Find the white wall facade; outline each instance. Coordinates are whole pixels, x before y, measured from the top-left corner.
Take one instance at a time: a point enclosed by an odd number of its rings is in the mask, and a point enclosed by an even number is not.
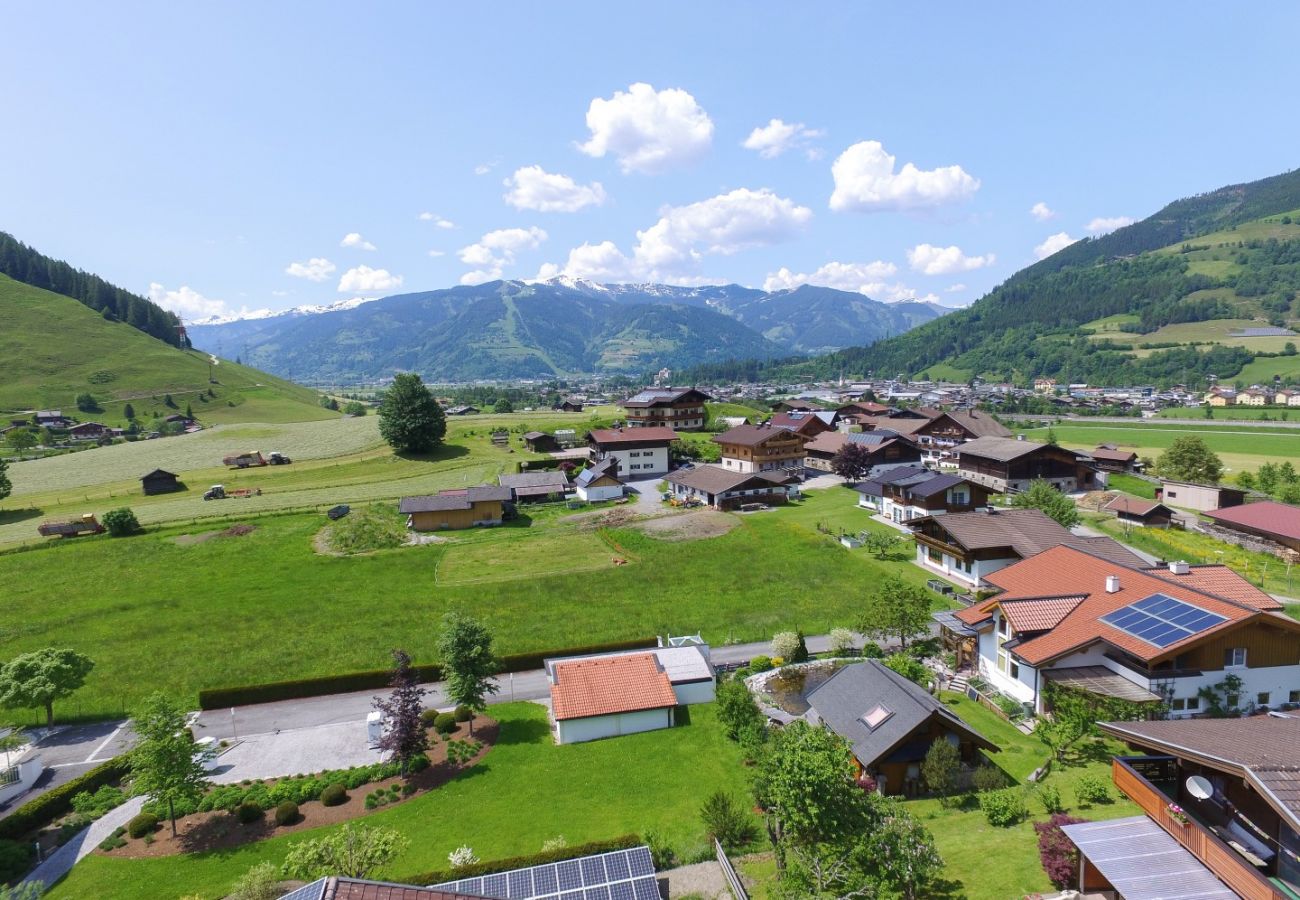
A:
[[[594,486],[590,487],[581,485],[576,488],[577,497],[585,502],[592,502],[617,499],[624,495],[624,485]]]
[[[672,709],[668,708],[556,721],[555,734],[557,744],[569,744],[668,728],[672,726]]]
[[[665,474],[669,471],[669,454],[667,446],[659,447],[628,449],[610,449],[602,452],[602,457],[612,457],[618,460],[620,477],[633,479],[650,477]]]
[[[688,705],[702,703],[713,702],[715,698],[715,684],[714,680],[692,682],[674,683],[673,688],[678,705]]]

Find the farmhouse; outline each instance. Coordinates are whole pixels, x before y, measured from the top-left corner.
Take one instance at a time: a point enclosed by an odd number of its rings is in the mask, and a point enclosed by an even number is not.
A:
[[[846,444],[851,443],[859,445],[869,450],[869,478],[894,467],[915,464],[920,465],[922,458],[921,450],[915,443],[892,432],[882,430],[857,433],[830,431],[818,435],[804,446],[804,464],[806,468],[827,472],[832,471],[832,463],[834,458]]]
[[[801,411],[779,412],[773,415],[767,423],[773,427],[787,428],[811,439],[825,432],[834,432],[839,420],[838,412],[833,411]]]
[[[897,523],[901,523],[926,516],[935,516],[947,513],[968,511],[987,503],[988,490],[952,474],[944,474],[917,466],[901,466],[889,469],[855,486],[860,495],[858,506],[868,509]]]
[[[1275,403],[1280,406],[1295,407],[1300,407],[1300,389],[1283,389],[1278,391],[1275,397]]]
[[[988,507],[983,510],[924,517],[910,522],[916,543],[915,562],[923,568],[972,587],[980,587],[991,573],[1057,545],[1072,546],[1127,565],[1143,565],[1143,560],[1109,537],[1083,537],[1074,535],[1038,509],[1002,509]]]
[[[998,492],[1027,490],[1034,480],[1043,479],[1065,493],[1091,489],[1095,483],[1095,471],[1078,452],[1056,446],[1003,437],[989,437],[975,439],[956,448],[959,475]]]
[[[34,424],[39,427],[61,428],[66,427],[72,424],[72,420],[62,414],[61,410],[40,410],[35,413],[33,417]]]
[[[567,744],[672,727],[677,706],[713,701],[715,684],[713,668],[700,646],[682,646],[592,656],[545,660],[544,664],[550,686],[556,743]]]
[[[572,399],[566,399],[556,407],[557,410],[565,412],[582,412],[585,406],[582,402]]]
[[[1207,512],[1241,505],[1245,501],[1246,491],[1225,486],[1172,481],[1161,478],[1161,483],[1156,492],[1156,498],[1169,505],[1201,512]]]
[[[618,460],[611,456],[596,462],[580,473],[575,480],[576,495],[584,502],[594,502],[621,498],[624,494],[625,488],[624,484],[618,477]]]
[[[927,457],[937,462],[946,461],[952,448],[969,441],[988,436],[1008,438],[1012,433],[988,413],[974,410],[955,410],[941,413],[925,423],[913,433],[927,453]]]
[[[527,472],[510,475],[502,474],[498,479],[500,485],[513,491],[514,499],[521,503],[563,499],[571,487],[567,475],[560,471],[540,471],[538,472]]]
[[[481,411],[476,407],[468,405],[460,405],[451,407],[446,410],[447,415],[455,416],[476,415]]]
[[[796,472],[803,468],[804,448],[809,439],[804,435],[792,430],[767,424],[754,425],[740,425],[713,437],[712,441],[720,445],[722,467],[733,471],[746,473],[785,470]]]
[[[1279,603],[1224,566],[1193,568],[1178,561],[1166,569],[1131,566],[1063,544],[985,576],[998,594],[955,613],[956,618],[978,631],[979,669],[998,689],[1042,712],[1051,706],[1044,694],[1048,685],[1142,703],[1167,703],[1172,717],[1193,715],[1206,709],[1202,689],[1220,692],[1223,708],[1243,710],[1285,702],[1300,683],[1300,623],[1283,614]],[[1223,693],[1227,675],[1237,676],[1240,686]]]
[[[92,422],[76,424],[68,429],[68,434],[71,439],[79,441],[96,440],[108,436],[110,430],[100,423]]]
[[[628,429],[595,429],[587,433],[586,438],[593,462],[612,457],[618,461],[618,470],[630,479],[648,478],[665,474],[670,468],[669,447],[679,438],[671,428],[642,426]]]
[[[1144,527],[1167,528],[1172,524],[1173,511],[1160,502],[1119,495],[1104,506],[1103,510],[1113,513],[1120,522]]]
[[[1267,500],[1227,508],[1208,511],[1204,514],[1222,528],[1269,540],[1300,554],[1300,507]]]
[[[407,527],[417,531],[451,530],[502,524],[506,505],[514,500],[512,488],[490,485],[481,485],[467,488],[442,491],[435,495],[402,497],[399,504],[399,511],[408,516]]]
[[[797,478],[779,471],[739,472],[714,465],[703,465],[688,469],[680,469],[668,475],[666,479],[672,496],[680,500],[697,500],[706,505],[722,510],[734,509],[746,503],[785,503],[792,491],[797,492]]]
[[[873,417],[886,415],[892,410],[889,406],[873,401],[855,401],[839,407],[836,411],[842,418],[857,419],[863,417]]]
[[[1135,451],[1120,450],[1113,445],[1102,444],[1091,450],[1077,450],[1079,454],[1090,457],[1098,470],[1109,472],[1133,472],[1140,471],[1142,466]]]
[[[160,469],[156,469],[141,477],[142,490],[145,495],[154,495],[183,490],[184,486],[176,474]]]
[[[523,442],[528,450],[537,453],[547,453],[558,452],[561,448],[558,440],[553,434],[537,431],[528,431],[523,436]]]
[[[922,791],[920,766],[934,741],[945,740],[957,747],[962,762],[971,767],[979,762],[981,750],[996,752],[999,748],[961,720],[929,692],[888,668],[876,659],[844,666],[806,697],[811,710],[808,717],[844,738],[851,746],[860,775],[873,779],[880,794],[915,796]]]
[[[705,405],[712,397],[694,388],[677,389],[671,388],[647,388],[619,403],[626,413],[628,428],[653,427],[684,430],[700,430],[705,426],[707,418]]]

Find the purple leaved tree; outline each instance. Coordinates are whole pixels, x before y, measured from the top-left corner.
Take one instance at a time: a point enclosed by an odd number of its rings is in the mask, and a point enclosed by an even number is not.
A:
[[[394,665],[391,683],[393,689],[389,696],[376,698],[373,706],[385,716],[384,731],[377,744],[378,748],[400,762],[403,778],[407,774],[410,761],[429,747],[426,730],[421,719],[425,690],[420,687],[409,655],[403,650],[396,648],[393,652]]]

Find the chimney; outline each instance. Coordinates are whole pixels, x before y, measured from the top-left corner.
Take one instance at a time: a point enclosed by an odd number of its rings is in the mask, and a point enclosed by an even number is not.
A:
[[[1171,574],[1178,575],[1187,575],[1190,571],[1190,565],[1185,561],[1180,560],[1169,562],[1168,569]]]
[[[1022,433],[1020,433],[1016,435],[1016,440],[1019,441],[1024,441],[1026,436]]]
[[[1107,593],[1118,593],[1121,589],[1120,580],[1117,575],[1108,575],[1106,579],[1106,584],[1105,588]]]

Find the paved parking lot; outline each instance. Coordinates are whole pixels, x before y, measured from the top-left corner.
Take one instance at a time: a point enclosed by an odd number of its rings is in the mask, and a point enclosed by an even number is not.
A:
[[[381,753],[369,746],[366,722],[362,720],[246,736],[217,758],[212,774],[213,782],[225,784],[250,779],[282,777],[371,764],[381,761]]]
[[[11,800],[7,806],[0,809],[12,809],[33,799],[51,789],[67,782],[130,748],[134,743],[135,737],[125,721],[59,728],[36,745],[25,756],[38,755],[45,767],[44,772],[31,790]]]

